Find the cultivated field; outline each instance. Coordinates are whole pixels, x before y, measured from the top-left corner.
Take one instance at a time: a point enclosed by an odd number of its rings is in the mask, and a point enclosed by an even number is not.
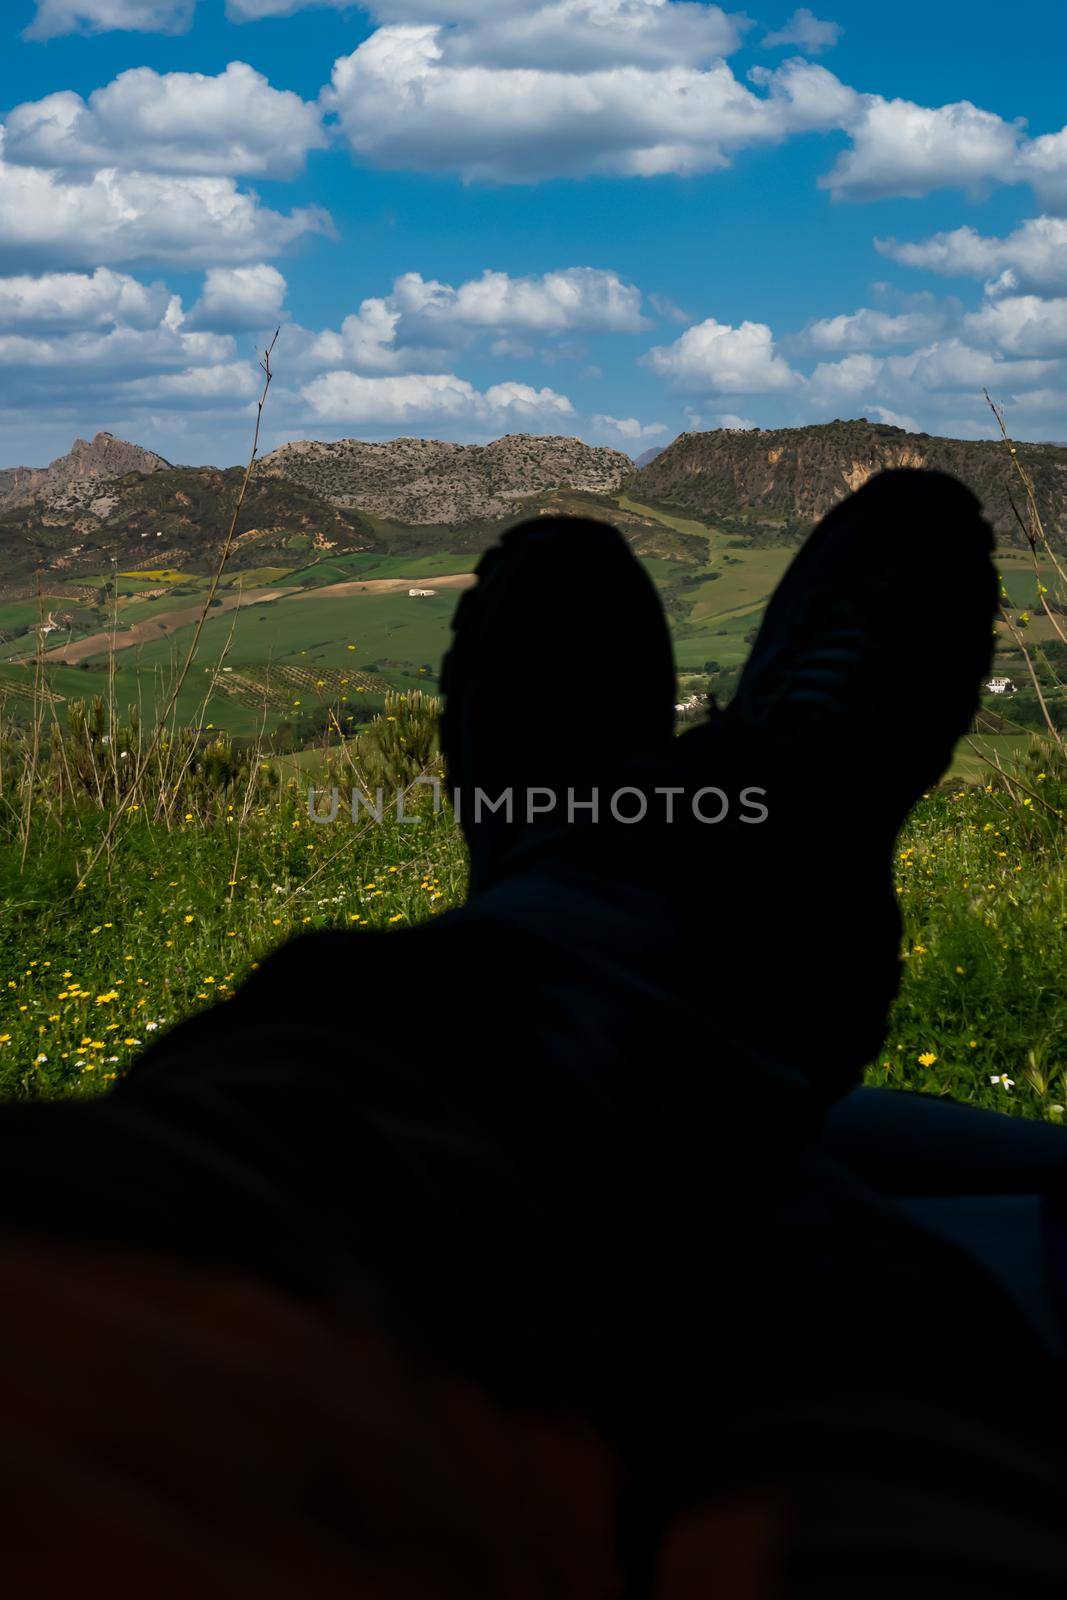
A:
[[[302,566],[253,568],[225,574],[199,642],[196,665],[179,698],[179,721],[204,721],[235,735],[265,734],[290,747],[345,703],[344,715],[379,709],[386,690],[434,686],[457,593],[470,582],[476,555],[437,546],[409,556],[368,552],[322,557]],[[185,657],[209,587],[209,578],[160,567],[80,579],[69,594],[0,602],[0,695],[15,709],[32,698],[38,674],[35,623],[58,612],[69,620],[41,637],[48,693],[62,722],[68,700],[108,693],[120,708],[136,705],[150,719]],[[558,509],[619,515],[660,591],[672,628],[677,662],[686,692],[711,687],[722,698],[729,697],[771,592],[796,550],[795,544],[774,544],[774,529],[761,523],[758,542],[623,496],[595,507],[579,496],[560,496]],[[1035,569],[1027,552],[1008,550],[999,557],[1006,593],[1015,608],[1035,606]],[[922,686],[922,652],[915,633],[901,621],[902,708]],[[1029,622],[1029,638],[1045,646],[1055,638],[1049,621],[1036,614]],[[1010,656],[1012,642],[1001,629],[1006,672],[1023,680],[1021,663]],[[936,604],[952,602],[935,596],[927,625],[936,626]],[[605,662],[605,680],[625,664]],[[431,596],[410,597],[410,588],[432,589]],[[961,771],[972,771],[971,757],[963,752]],[[1039,575],[1052,579],[1047,560]]]

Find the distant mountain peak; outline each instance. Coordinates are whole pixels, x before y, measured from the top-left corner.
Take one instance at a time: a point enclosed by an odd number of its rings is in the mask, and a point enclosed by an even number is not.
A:
[[[153,451],[123,440],[105,431],[100,431],[89,441],[77,437],[67,455],[56,458],[46,468],[19,467],[0,469],[0,511],[40,497],[49,502],[90,496],[94,485],[102,480],[118,477],[130,472],[150,473],[169,467],[170,463]]]

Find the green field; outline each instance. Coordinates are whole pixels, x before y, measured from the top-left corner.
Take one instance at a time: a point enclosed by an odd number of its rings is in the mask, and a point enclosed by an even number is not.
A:
[[[365,551],[284,567],[278,565],[225,572],[218,593],[222,604],[203,626],[195,663],[177,703],[178,720],[207,722],[237,735],[285,730],[291,722],[325,717],[344,686],[330,680],[319,686],[316,675],[357,666],[393,688],[434,685],[458,592],[450,587],[424,599],[370,589],[338,595],[320,592],[332,585],[392,581],[433,588],[435,578],[469,572],[478,558],[468,550],[438,549],[413,555]],[[643,555],[644,565],[660,591],[672,630],[677,666],[690,692],[704,682],[728,697],[772,591],[795,552],[796,544],[752,543],[713,525],[619,496],[619,514]],[[119,709],[137,705],[147,717],[163,703],[189,650],[196,626],[180,617],[206,601],[210,577],[161,569],[117,574],[105,603],[85,599],[93,579],[81,580],[66,629],[46,636],[46,651],[82,642],[87,660],[77,668],[49,661],[46,674],[56,717],[63,722],[69,700],[113,693]],[[33,694],[34,625],[51,602],[24,598],[0,603],[0,692],[17,714]],[[311,675],[301,692],[264,693],[255,705],[223,689],[221,671],[306,669]],[[1033,563],[1025,551],[1006,551],[999,560],[1006,592],[1016,608],[1033,606],[1038,596]],[[954,771],[974,778],[982,765],[973,752],[961,749]],[[1028,637],[1046,645],[1053,635],[1047,619],[1035,614]],[[902,635],[902,663],[914,660],[914,643]],[[113,691],[109,664],[111,636],[117,641]],[[228,609],[242,593],[250,598],[239,610]],[[604,662],[608,676],[626,663]],[[132,627],[138,642],[122,647]],[[264,590],[279,598],[255,600]],[[1052,577],[1046,562],[1040,576]],[[775,531],[762,526],[762,539]]]

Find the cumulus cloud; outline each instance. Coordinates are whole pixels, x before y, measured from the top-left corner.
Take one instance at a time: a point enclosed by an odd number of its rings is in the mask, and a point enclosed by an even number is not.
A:
[[[651,349],[642,359],[650,369],[684,389],[726,394],[766,393],[791,389],[802,380],[776,351],[771,329],[767,325],[747,321],[736,327],[709,319],[686,330],[673,344]]]
[[[501,65],[485,56],[485,31],[427,24],[381,27],[352,54],[338,59],[323,97],[358,156],[382,166],[456,171],[469,180],[521,182],[562,175],[610,174],[636,176],[703,172],[725,167],[740,148],[779,141],[793,132],[838,126],[860,99],[823,68],[798,60],[757,76],[762,95],[740,83],[722,58],[697,66],[683,56],[664,66],[618,64],[618,38],[639,39],[674,13],[707,9],[651,0],[588,0],[584,11],[613,18],[610,28],[597,23],[603,59],[574,66]],[[620,27],[624,13],[632,23],[630,33]]]
[[[72,402],[112,421],[117,411],[126,418],[151,412],[157,424],[164,415],[210,414],[215,408],[231,419],[255,392],[259,374],[254,360],[242,359],[231,331],[191,327],[180,298],[161,284],[142,284],[130,276],[101,268],[92,274],[50,273],[0,278],[0,358],[5,404],[27,417],[55,420],[70,413]]]
[[[1013,408],[1025,415],[1049,412],[1067,415],[1067,388],[1048,387],[1034,390],[1021,390],[1010,397]]]
[[[283,275],[273,265],[261,264],[232,268],[211,268],[207,271],[202,295],[189,314],[185,324],[191,329],[259,329],[278,324],[282,316],[287,284]]]
[[[735,413],[717,413],[711,420],[715,427],[731,431],[753,431],[759,426],[755,421],[743,417]]]
[[[554,422],[574,414],[570,399],[546,387],[539,390],[515,381],[494,385],[483,392],[455,374],[408,374],[400,376],[369,377],[348,371],[335,371],[316,378],[303,388],[302,395],[316,418],[326,421],[387,426],[439,421],[494,426]]]
[[[989,303],[963,320],[968,337],[979,343],[992,345],[1005,354],[1022,357],[1046,357],[1067,355],[1067,297],[1044,299],[1034,296],[1009,296]]]
[[[894,239],[875,239],[877,250],[901,263],[949,276],[991,277],[1000,273],[999,291],[1007,291],[1018,287],[1051,292],[1067,289],[1067,218],[1040,216],[1027,220],[1005,237],[983,236],[970,226],[942,232],[921,241],[901,243]]]
[[[643,424],[636,418],[619,419],[609,415],[598,414],[593,417],[594,424],[605,431],[612,433],[627,441],[642,441],[660,436],[668,431],[667,425],[658,423]]]
[[[481,276],[452,290],[446,285],[433,285],[432,314],[471,328],[524,330],[541,334],[555,334],[579,329],[629,333],[640,331],[648,325],[641,311],[641,293],[634,285],[624,283],[614,271],[575,266],[536,277],[510,277],[507,273],[486,269]],[[415,274],[408,281],[422,284]]]
[[[861,114],[849,127],[852,143],[820,183],[837,198],[865,200],[894,196],[916,198],[942,187],[975,187],[990,181],[1019,182],[1019,156],[1023,138],[1021,121],[1009,122],[964,100],[932,109],[902,99],[886,100],[878,96],[866,96]]]
[[[897,412],[883,406],[874,406],[869,408],[869,414],[872,419],[888,425],[899,427],[907,432],[917,433],[923,431],[913,417]]]
[[[831,48],[837,43],[843,30],[838,23],[818,19],[808,7],[801,7],[796,10],[782,29],[767,34],[762,41],[763,46],[770,49],[786,46],[795,46],[808,54],[817,54],[826,49]]]
[[[127,70],[85,99],[69,90],[16,106],[6,118],[5,159],[13,163],[68,170],[107,168],[202,175],[292,176],[302,168],[308,151],[326,143],[320,110],[291,92],[274,89],[265,77],[243,62],[232,62],[218,76],[179,72],[160,74],[145,66]]]
[[[555,67],[576,71],[590,65],[668,63],[706,60],[738,49],[747,20],[726,15],[720,7],[689,0],[556,0],[530,5],[527,0],[368,0],[364,7],[382,24],[435,24],[449,27],[447,50],[454,61],[476,57],[483,64]],[[289,15],[314,4],[351,5],[354,0],[227,0],[227,13],[234,22]]]
[[[1022,127],[966,101],[935,107],[858,93],[812,61],[794,58],[773,71],[754,67],[742,84],[726,62],[750,24],[744,16],[691,0],[370,0],[361,6],[380,25],[353,53],[339,58],[321,100],[360,159],[384,167],[457,172],[468,181],[533,182],[556,176],[695,174],[728,167],[738,153],[813,130],[845,132],[851,142],[821,182],[838,199],[921,196],[941,187],[981,188],[993,183],[1030,183],[1047,210],[1067,209],[1067,129],[1028,140]],[[289,174],[325,137],[316,108],[273,89],[250,68],[234,63],[219,79],[134,69],[85,101],[67,90],[17,111],[9,159],[66,166],[108,164],[201,174]],[[193,0],[42,0],[34,29],[176,26],[189,19]],[[841,29],[802,7],[763,43],[798,46],[810,55],[834,43]],[[345,10],[347,0],[227,0],[234,21],[293,14],[317,3]]]
[[[984,428],[984,390],[1002,398],[1056,386],[1057,376],[1062,380],[1063,362],[1053,359],[1013,359],[994,349],[983,349],[955,336],[898,355],[880,356],[854,352],[835,362],[820,363],[814,370],[803,395],[809,414],[864,414],[917,431],[916,415],[923,414],[935,420],[934,431],[980,436]],[[969,420],[961,410],[961,402],[973,407]]]
[[[169,291],[161,284],[147,286],[130,276],[99,267],[91,274],[49,272],[40,276],[22,275],[0,278],[0,329],[32,328],[56,332],[97,329],[118,323],[140,329],[160,323],[171,301]]]
[[[1020,159],[1020,173],[1032,186],[1040,203],[1049,209],[1059,211],[1067,210],[1067,128],[1056,133],[1043,135],[1029,142],[1023,149]]]
[[[382,25],[351,54],[338,59],[323,99],[359,158],[384,167],[459,172],[467,181],[530,182],[557,176],[694,174],[726,168],[739,152],[808,131],[843,131],[851,142],[821,182],[838,200],[923,195],[937,188],[1030,182],[1049,202],[1067,204],[1067,131],[1028,141],[1023,128],[965,100],[935,108],[858,92],[812,61],[794,57],[777,68],[753,67],[742,84],[724,57],[739,43],[740,19],[685,0],[561,0],[519,7],[471,2],[459,7],[398,1],[373,8]],[[816,51],[834,42],[840,29],[800,7],[787,26],[764,41]]]
[[[807,329],[806,340],[812,349],[829,352],[870,350],[931,340],[940,332],[944,322],[944,313],[939,307],[894,314],[864,306],[855,312],[818,320]]]
[[[681,0],[560,0],[507,13],[486,4],[475,29],[452,30],[444,36],[444,59],[451,64],[473,63],[489,67],[584,72],[631,66],[648,68],[704,65],[739,48],[742,28],[718,7]],[[423,9],[418,21],[430,20]]]
[[[183,33],[191,24],[196,0],[37,0],[36,14],[24,34],[29,39],[43,40],[74,32],[95,33],[112,30],[169,33]]]
[[[872,389],[884,368],[884,359],[865,353],[852,353],[836,362],[818,364],[809,378],[810,390],[816,402],[832,397],[836,401],[841,400],[852,403]]]
[[[82,181],[73,181],[59,172],[10,164],[4,158],[4,133],[0,128],[0,264],[109,264],[161,258],[176,267],[254,261],[279,253],[303,234],[330,231],[329,215],[317,207],[299,208],[285,215],[262,206],[254,192],[241,192],[232,178],[171,176],[101,169]]]
[[[1035,384],[1046,380],[1057,364],[1049,360],[1006,361],[995,352],[975,348],[960,338],[951,338],[900,356],[886,358],[886,370],[894,380],[908,382],[927,392],[970,391],[979,395],[984,388],[1023,384]]]
[[[1046,210],[1067,210],[1067,129],[1030,140],[1025,133],[1025,119],[1006,120],[965,100],[932,108],[904,100],[870,95],[856,98],[863,109],[840,124],[851,137],[851,144],[820,183],[838,199],[867,200],[892,197],[918,198],[942,187],[956,187],[980,192],[993,184],[1029,184]]]
[[[164,373],[130,380],[116,386],[113,397],[122,404],[199,410],[216,406],[225,406],[251,400],[259,390],[262,379],[256,367],[248,361],[197,367],[174,373]]]
[[[369,371],[408,371],[450,363],[454,351],[482,332],[497,335],[491,353],[512,356],[533,354],[533,346],[514,335],[552,336],[580,330],[621,333],[637,332],[646,327],[640,291],[609,270],[573,266],[539,276],[517,277],[491,269],[456,287],[409,272],[396,279],[388,296],[365,299],[357,311],[345,318],[340,329],[308,336],[300,353],[302,363],[320,366],[350,366]]]
[[[183,332],[180,325],[163,322],[150,330],[118,326],[104,332],[81,331],[57,335],[14,333],[0,335],[0,365],[10,369],[63,374],[97,372],[110,381],[147,367],[168,369],[217,364],[234,355],[234,343],[231,337]]]

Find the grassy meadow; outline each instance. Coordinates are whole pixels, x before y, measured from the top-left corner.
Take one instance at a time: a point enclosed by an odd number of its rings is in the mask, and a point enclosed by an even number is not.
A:
[[[267,951],[308,928],[385,929],[411,924],[463,901],[466,870],[462,840],[450,814],[425,805],[418,824],[312,823],[307,810],[307,782],[352,784],[351,772],[322,762],[240,765],[219,743],[215,768],[191,770],[177,803],[166,810],[131,804],[91,871],[114,808],[113,793],[38,803],[28,818],[10,788],[5,791],[0,869],[0,1095],[92,1095],[120,1075],[154,1033],[227,995]],[[947,782],[919,804],[898,844],[896,872],[905,920],[902,991],[885,1048],[867,1072],[869,1081],[942,1094],[1015,1114],[1059,1120],[1067,1103],[1067,997],[1063,954],[1067,940],[1067,765],[1050,745],[1034,738],[1016,759],[1009,779],[986,767],[990,782]],[[390,701],[398,722],[382,717],[361,740],[392,734],[406,717],[402,702]],[[403,755],[389,769],[408,782],[414,767]],[[832,1016],[832,970],[828,975],[828,1009]]]

